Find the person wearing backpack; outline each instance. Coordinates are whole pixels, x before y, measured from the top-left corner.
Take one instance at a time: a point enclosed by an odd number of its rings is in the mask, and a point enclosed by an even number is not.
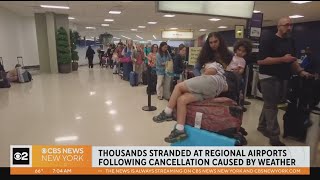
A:
[[[93,68],[93,60],[95,52],[94,51],[90,45],[89,45],[87,50],[86,53],[86,58],[88,58],[89,68]]]

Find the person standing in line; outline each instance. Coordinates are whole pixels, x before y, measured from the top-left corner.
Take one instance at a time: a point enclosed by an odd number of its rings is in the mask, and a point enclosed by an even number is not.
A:
[[[151,47],[151,51],[147,56],[148,62],[148,66],[152,67],[150,68],[155,68],[156,66],[156,55],[158,51],[158,46],[157,44],[153,44]]]
[[[186,46],[184,44],[180,44],[179,46],[177,55],[175,55],[174,60],[174,64],[173,69],[174,67],[174,72],[175,76],[174,79],[176,83],[175,84],[180,82],[181,80],[182,82],[182,74],[184,70],[184,63],[185,59],[184,61],[186,54]]]
[[[261,88],[263,96],[264,102],[263,108],[259,120],[259,124],[257,130],[265,136],[269,138],[269,143],[273,146],[285,146],[285,144],[281,142],[279,137],[280,133],[279,123],[277,118],[278,112],[277,104],[280,102],[282,93],[281,90],[282,84],[284,80],[288,80],[290,78],[292,71],[298,75],[302,77],[308,78],[312,76],[311,74],[307,73],[304,69],[300,67],[295,56],[293,40],[289,36],[292,29],[292,23],[290,17],[282,17],[278,22],[277,28],[278,32],[265,40],[261,42],[259,56],[257,62],[259,66],[259,76]]]
[[[163,85],[165,73],[165,67],[166,63],[170,58],[171,57],[169,53],[168,52],[168,46],[166,42],[161,42],[160,45],[158,52],[156,55],[156,62],[157,80],[157,95],[159,100],[163,100]]]
[[[133,57],[134,61],[135,71],[138,75],[138,83],[142,84],[142,74],[144,65],[144,61],[145,55],[143,49],[143,45],[139,44],[135,47],[137,47],[137,49],[133,51]]]
[[[89,68],[93,68],[93,60],[95,52],[94,51],[89,44],[87,51],[86,52],[86,58],[88,58],[89,66]]]

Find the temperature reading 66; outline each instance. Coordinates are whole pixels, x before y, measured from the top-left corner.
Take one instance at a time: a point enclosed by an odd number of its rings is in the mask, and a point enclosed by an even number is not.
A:
[[[39,174],[43,173],[43,169],[35,169],[35,174]]]

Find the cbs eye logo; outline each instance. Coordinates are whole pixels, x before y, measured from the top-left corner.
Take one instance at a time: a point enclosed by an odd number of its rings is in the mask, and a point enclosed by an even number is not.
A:
[[[13,154],[12,152],[13,158],[13,165],[28,165],[30,164],[29,155],[29,148],[13,148],[12,150]]]

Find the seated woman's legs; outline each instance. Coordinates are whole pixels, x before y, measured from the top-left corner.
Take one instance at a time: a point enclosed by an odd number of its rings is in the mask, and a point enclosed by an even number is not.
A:
[[[175,107],[176,107],[178,99],[183,93],[186,93],[190,91],[188,89],[184,82],[177,84],[174,89],[169,100],[167,107],[157,116],[153,117],[153,120],[158,123],[164,122],[165,121],[172,120],[172,112]]]
[[[199,98],[193,94],[191,93],[184,93],[178,98],[177,103],[177,123],[175,127],[171,132],[169,136],[165,138],[165,141],[169,143],[173,143],[180,140],[187,138],[187,135],[184,130],[184,126],[186,121],[187,107],[188,104],[199,100]]]

